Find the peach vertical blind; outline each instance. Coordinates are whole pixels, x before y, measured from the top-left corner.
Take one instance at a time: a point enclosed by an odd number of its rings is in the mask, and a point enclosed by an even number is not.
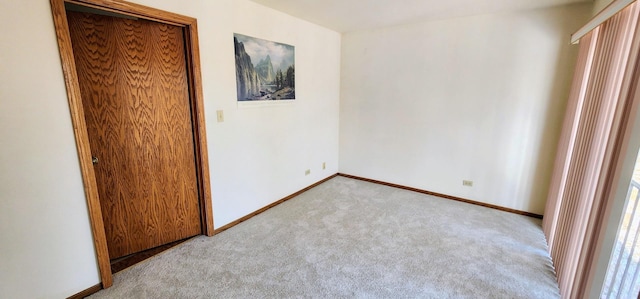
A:
[[[607,184],[608,174],[612,162],[611,158],[620,129],[616,124],[620,118],[622,104],[627,97],[629,72],[634,70],[628,66],[638,20],[639,6],[635,2],[584,36],[580,41],[579,55],[558,149],[543,222],[543,228],[549,244],[549,250],[554,261],[562,298],[583,298],[595,247],[605,206],[604,199],[608,197],[603,190]]]
[[[586,24],[571,36],[571,43],[575,44],[587,34],[603,23],[610,18],[634,2],[636,0],[616,0],[611,3],[606,7]]]

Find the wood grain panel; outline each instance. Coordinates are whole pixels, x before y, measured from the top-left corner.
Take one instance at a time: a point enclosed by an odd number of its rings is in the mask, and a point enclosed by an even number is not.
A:
[[[53,20],[56,31],[56,35],[60,53],[70,111],[82,175],[83,185],[87,203],[91,228],[102,286],[108,289],[113,283],[112,274],[109,267],[109,256],[107,243],[95,176],[94,169],[92,165],[89,140],[86,125],[78,80],[64,4],[64,0],[51,0],[51,5]]]
[[[67,0],[64,2],[72,3],[84,6],[135,17],[140,17],[152,21],[179,26],[184,26],[186,25],[191,26],[195,23],[195,19],[190,17],[156,9],[130,2],[118,0]]]
[[[187,52],[191,97],[195,128],[194,133],[196,141],[196,160],[199,183],[198,187],[201,198],[201,215],[203,226],[203,232],[209,236],[213,236],[213,208],[211,200],[211,196],[204,112],[204,107],[198,43],[197,20],[194,18],[160,10],[154,8],[120,0],[50,0],[53,20],[60,52],[61,65],[64,76],[72,123],[77,147],[94,242],[101,281],[104,288],[110,287],[113,283],[106,237],[92,160],[80,91],[65,9],[65,2],[105,11],[114,12],[134,17],[166,23],[184,27]]]
[[[110,257],[115,258],[199,234],[201,230],[194,140],[187,74],[183,32],[181,27],[144,20],[133,20],[82,13],[69,12],[68,17],[92,153],[100,159],[95,169]]]
[[[195,147],[198,154],[196,163],[198,169],[200,202],[202,225],[203,233],[208,236],[214,236],[213,213],[210,186],[210,177],[208,161],[208,149],[206,141],[206,126],[204,114],[204,97],[202,89],[200,59],[197,23],[194,19],[184,31],[185,37],[188,42],[184,44],[187,48],[186,52],[192,55],[187,55],[187,62],[191,89],[192,113],[194,128],[194,134],[196,137]]]

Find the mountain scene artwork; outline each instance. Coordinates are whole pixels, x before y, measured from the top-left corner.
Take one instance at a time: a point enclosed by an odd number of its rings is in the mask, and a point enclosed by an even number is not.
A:
[[[270,41],[234,33],[235,61],[236,66],[237,98],[238,101],[261,101],[284,100],[295,100],[295,63],[294,46]]]

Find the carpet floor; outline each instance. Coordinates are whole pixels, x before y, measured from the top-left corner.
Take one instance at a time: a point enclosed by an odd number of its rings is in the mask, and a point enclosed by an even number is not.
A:
[[[300,195],[213,237],[197,237],[116,274],[113,287],[94,294],[91,298],[546,298],[559,298],[558,284],[542,230],[540,220],[482,207],[342,177],[336,177]]]

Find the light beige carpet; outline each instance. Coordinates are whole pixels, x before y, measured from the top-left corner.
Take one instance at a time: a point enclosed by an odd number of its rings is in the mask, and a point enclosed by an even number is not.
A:
[[[198,237],[115,275],[114,287],[98,292],[92,298],[546,298],[559,298],[558,286],[539,220],[477,206],[341,177],[336,177],[309,191],[214,237]]]

